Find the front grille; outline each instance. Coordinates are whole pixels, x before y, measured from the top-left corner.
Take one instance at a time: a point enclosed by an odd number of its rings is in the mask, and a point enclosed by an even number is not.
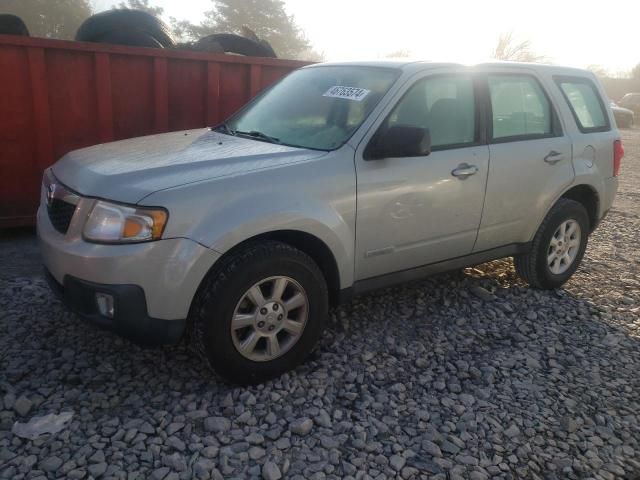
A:
[[[76,209],[76,205],[67,202],[58,198],[54,198],[47,206],[48,216],[54,228],[59,232],[63,234],[66,234]]]

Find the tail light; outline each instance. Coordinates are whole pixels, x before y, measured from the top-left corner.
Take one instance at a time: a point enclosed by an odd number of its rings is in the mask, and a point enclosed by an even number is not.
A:
[[[613,175],[614,177],[619,175],[620,168],[621,166],[621,162],[625,152],[624,151],[623,145],[621,140],[615,140],[613,148]]]

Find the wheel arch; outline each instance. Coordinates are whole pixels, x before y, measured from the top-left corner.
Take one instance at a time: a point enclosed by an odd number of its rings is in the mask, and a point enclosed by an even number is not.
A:
[[[310,233],[299,230],[281,229],[257,234],[243,240],[230,248],[215,262],[210,271],[214,269],[228,258],[244,248],[250,244],[268,241],[276,241],[284,243],[301,251],[308,255],[318,266],[322,272],[325,278],[329,292],[329,298],[331,305],[337,305],[341,286],[340,272],[337,261],[334,254],[325,241]]]
[[[579,184],[572,187],[563,193],[559,198],[565,198],[576,201],[584,206],[588,214],[590,225],[590,234],[596,227],[599,220],[599,215],[600,199],[597,190],[593,187],[587,184]],[[557,199],[553,204],[557,203]]]

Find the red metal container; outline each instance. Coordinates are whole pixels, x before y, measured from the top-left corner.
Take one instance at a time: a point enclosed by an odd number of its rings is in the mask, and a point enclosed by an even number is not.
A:
[[[138,48],[0,35],[0,228],[4,227],[33,224],[38,203],[42,171],[69,151],[99,143],[163,132],[202,127],[215,124],[235,111],[261,90],[306,62],[169,50]]]

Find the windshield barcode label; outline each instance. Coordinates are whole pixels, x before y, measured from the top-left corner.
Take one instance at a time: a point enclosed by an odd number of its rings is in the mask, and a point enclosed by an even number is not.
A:
[[[333,86],[322,96],[326,97],[339,98],[351,100],[356,101],[362,101],[370,92],[370,90],[359,88],[354,87],[338,86]]]

